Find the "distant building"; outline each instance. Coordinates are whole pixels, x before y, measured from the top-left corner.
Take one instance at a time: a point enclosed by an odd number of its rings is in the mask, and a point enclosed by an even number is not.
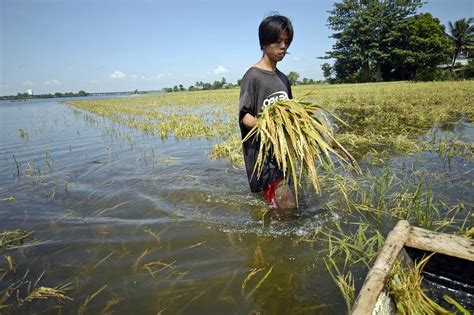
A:
[[[31,89],[27,89],[27,94],[30,96],[34,95],[33,94],[33,90]]]
[[[469,52],[468,50],[464,52],[462,51],[458,54],[456,60],[456,64],[458,64],[458,63],[463,66],[464,66],[468,65],[469,61],[468,59],[469,57]]]
[[[464,52],[462,51],[458,53],[455,64],[458,65],[458,64],[461,66],[467,66],[469,62],[469,51]],[[443,64],[436,66],[439,68],[451,68],[451,63],[449,64]]]

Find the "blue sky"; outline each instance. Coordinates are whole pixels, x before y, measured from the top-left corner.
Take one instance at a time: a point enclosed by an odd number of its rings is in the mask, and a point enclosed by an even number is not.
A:
[[[291,18],[296,32],[289,54],[277,67],[284,72],[295,71],[305,78],[322,79],[321,63],[326,62],[316,58],[332,48],[333,40],[329,38],[331,32],[326,25],[328,13],[335,1],[317,0],[270,1],[260,0],[221,1],[211,0],[166,0],[145,1],[119,0],[0,0],[0,95],[13,95],[31,88],[35,94],[85,90],[89,92],[109,91],[154,90],[179,84],[187,87],[197,81],[210,82],[225,77],[228,82],[236,82],[250,65],[254,64],[261,56],[258,43],[257,29],[261,19],[274,10]],[[430,12],[444,24],[462,18],[474,16],[473,0],[429,0],[419,12]]]

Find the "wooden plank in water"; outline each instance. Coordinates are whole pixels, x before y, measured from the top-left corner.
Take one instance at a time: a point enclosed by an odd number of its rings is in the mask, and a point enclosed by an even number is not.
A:
[[[362,288],[352,308],[351,314],[356,315],[364,315],[371,314],[379,296],[384,287],[393,264],[404,246],[410,232],[411,225],[406,220],[400,220],[393,230],[389,233],[383,247],[378,256],[373,266],[367,275]]]
[[[474,240],[464,237],[430,231],[422,228],[412,227],[405,244],[407,246],[427,251],[439,253],[464,259],[471,261],[474,261]]]
[[[373,266],[367,275],[362,288],[353,306],[351,314],[362,314],[360,315],[372,314],[377,300],[383,289],[389,273],[396,258],[405,246],[415,248],[426,251],[434,252],[470,261],[474,261],[474,240],[467,238],[443,233],[435,232],[416,227],[411,227],[407,221],[402,220],[398,222],[394,229],[388,235],[384,245]]]

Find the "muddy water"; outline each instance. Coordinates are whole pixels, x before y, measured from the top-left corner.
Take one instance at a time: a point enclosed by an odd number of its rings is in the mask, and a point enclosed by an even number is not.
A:
[[[298,213],[285,220],[262,221],[260,213],[267,206],[262,196],[250,194],[244,170],[236,168],[226,161],[208,159],[213,140],[162,140],[113,123],[108,120],[51,100],[33,100],[25,102],[3,102],[0,106],[1,131],[0,166],[0,230],[20,228],[33,231],[31,243],[36,245],[3,252],[12,256],[16,263],[16,277],[10,274],[0,280],[0,291],[26,274],[25,280],[34,282],[40,277],[39,285],[52,287],[68,284],[67,295],[73,300],[59,301],[53,299],[25,304],[17,312],[45,311],[54,314],[60,307],[64,313],[97,313],[101,312],[161,314],[338,314],[346,312],[344,301],[324,265],[325,246],[312,237],[321,229],[343,221],[343,216],[328,210],[329,197],[307,194]],[[398,170],[408,169],[418,162],[431,167],[430,172],[442,170],[452,178],[447,190],[445,183],[436,188],[448,194],[447,200],[472,206],[472,162],[452,159],[449,166],[434,153],[426,152],[420,156],[394,156],[389,164]],[[363,281],[364,270],[355,270],[357,286]],[[472,138],[470,126],[461,129]]]

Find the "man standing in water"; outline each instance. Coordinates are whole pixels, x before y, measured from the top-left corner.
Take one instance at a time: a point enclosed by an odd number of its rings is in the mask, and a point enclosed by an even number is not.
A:
[[[241,84],[239,108],[239,124],[243,139],[255,125],[257,116],[265,106],[269,106],[280,99],[292,99],[291,86],[287,76],[277,69],[277,63],[283,59],[293,39],[293,28],[290,20],[286,17],[279,15],[273,15],[264,19],[259,26],[259,35],[260,47],[263,53],[262,58],[246,72],[242,79]],[[295,198],[288,184],[285,180],[282,170],[277,167],[274,157],[269,156],[260,176],[253,173],[258,154],[259,143],[254,137],[243,143],[243,152],[247,174],[251,191],[255,193],[263,191],[272,208],[291,209],[296,207]]]

